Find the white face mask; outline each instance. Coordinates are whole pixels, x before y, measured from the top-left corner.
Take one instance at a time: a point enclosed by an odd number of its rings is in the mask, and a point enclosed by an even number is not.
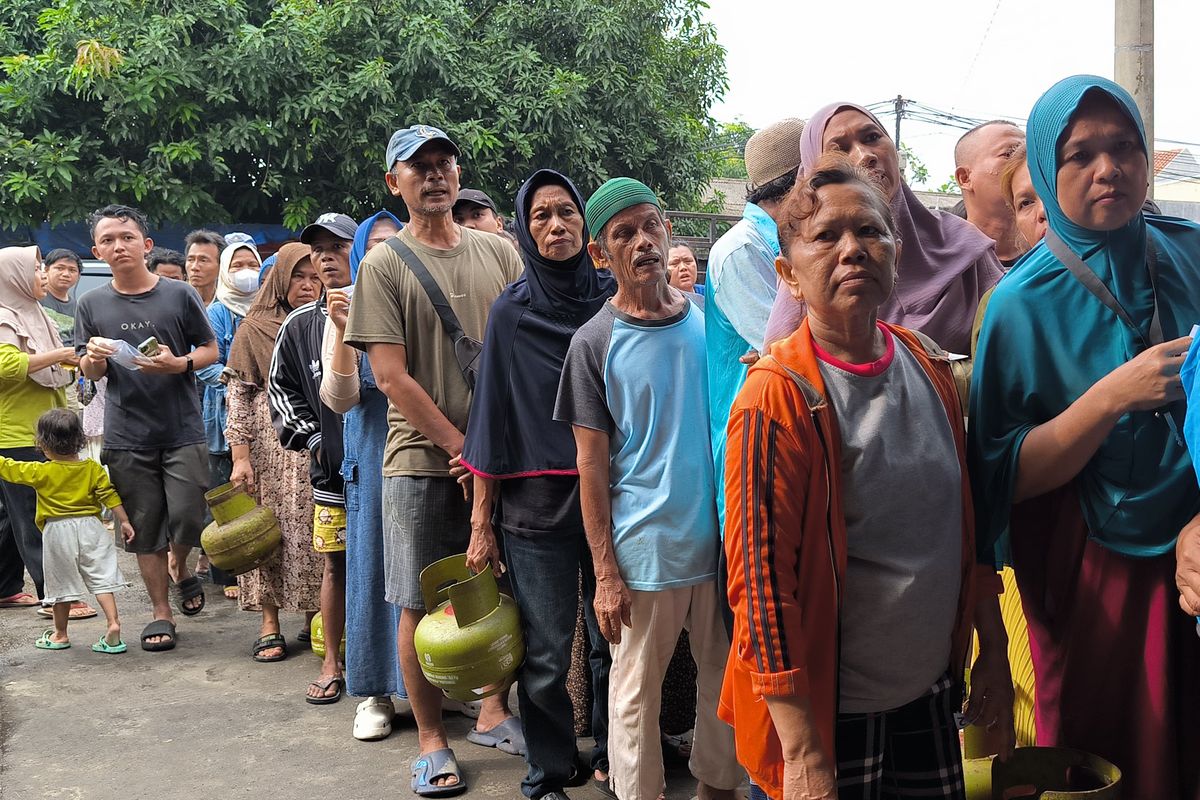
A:
[[[230,281],[236,290],[243,294],[251,294],[257,291],[260,285],[258,271],[251,269],[244,269],[230,274]]]

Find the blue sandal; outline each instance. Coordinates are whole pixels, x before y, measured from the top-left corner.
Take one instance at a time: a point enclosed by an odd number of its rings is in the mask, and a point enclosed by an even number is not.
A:
[[[422,797],[448,797],[460,794],[467,790],[467,785],[461,774],[453,752],[450,748],[443,748],[420,756],[411,764],[412,776],[411,788],[414,793]],[[457,778],[458,782],[447,786],[434,785],[435,780],[451,776]]]

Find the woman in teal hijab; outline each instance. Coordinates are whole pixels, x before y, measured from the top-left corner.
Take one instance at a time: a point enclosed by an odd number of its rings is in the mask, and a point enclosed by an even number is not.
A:
[[[1125,797],[1200,798],[1200,639],[1176,602],[1174,545],[1181,530],[1200,514],[1200,489],[1178,430],[1184,414],[1179,370],[1190,340],[1185,335],[1200,318],[1200,225],[1141,213],[1148,180],[1147,142],[1136,104],[1125,90],[1105,78],[1077,75],[1054,84],[1035,104],[1028,121],[1028,159],[1031,176],[1049,221],[1047,237],[1006,275],[993,294],[979,341],[971,399],[971,460],[980,542],[1013,564],[1022,595],[1036,675],[1038,744],[1077,747],[1105,757],[1124,770]]]

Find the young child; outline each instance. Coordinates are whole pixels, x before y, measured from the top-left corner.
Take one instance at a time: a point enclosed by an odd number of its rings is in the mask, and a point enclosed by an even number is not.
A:
[[[77,414],[62,408],[48,411],[37,420],[36,441],[49,462],[21,462],[0,456],[0,479],[33,487],[37,494],[35,522],[43,533],[43,561],[46,601],[52,603],[54,628],[46,630],[34,645],[40,649],[61,650],[70,647],[67,628],[70,605],[84,598],[85,591],[94,594],[106,617],[108,630],[91,649],[95,652],[113,654],[126,652],[127,647],[121,638],[114,591],[129,586],[119,568],[113,538],[98,518],[104,507],[110,508],[127,543],[135,534],[120,499],[100,463],[78,457],[87,441]]]

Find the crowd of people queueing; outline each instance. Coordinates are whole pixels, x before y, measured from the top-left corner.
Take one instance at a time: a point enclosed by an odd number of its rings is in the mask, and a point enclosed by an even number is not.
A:
[[[0,606],[40,606],[54,621],[35,644],[46,651],[70,647],[69,620],[103,611],[109,624],[93,651],[125,652],[114,593],[125,587],[113,538],[134,554],[153,609],[138,641],[146,651],[170,650],[180,641],[169,586],[187,617],[205,608],[204,588],[187,564],[206,519],[204,489],[231,481],[275,511],[283,534],[279,551],[236,581],[202,560],[198,566],[263,622],[251,655],[264,663],[288,657],[279,611],[321,613],[327,653],[304,698],[315,705],[361,696],[352,731],[361,740],[386,737],[400,697],[419,730],[411,787],[418,796],[452,796],[468,788],[441,719],[444,697],[422,674],[412,636],[426,610],[419,572],[453,553],[505,580],[521,612],[527,655],[517,675],[518,720],[501,693],[480,701],[468,740],[525,757],[524,796],[556,800],[589,781],[620,800],[654,800],[664,793],[662,686],[682,640],[695,662],[695,716],[688,763],[701,799],[733,799],[748,777],[751,798],[965,797],[960,730],[968,725],[999,759],[1030,743],[1085,749],[1120,767],[1126,796],[1200,798],[1200,637],[1200,487],[1185,445],[1181,367],[1200,316],[1200,225],[1147,212],[1148,142],[1131,96],[1105,78],[1077,76],[1056,83],[1034,105],[1026,130],[999,120],[969,131],[954,150],[965,218],[924,208],[902,178],[896,145],[869,110],[842,101],[762,129],[745,146],[750,192],[742,219],[712,247],[703,286],[692,249],[677,243],[656,193],[635,178],[611,178],[586,199],[567,176],[541,168],[519,187],[510,230],[487,194],[459,187],[461,150],[443,131],[423,124],[397,130],[388,143],[384,180],[411,218],[324,213],[265,262],[249,238],[193,231],[182,255],[154,250],[147,219],[131,206],[107,205],[89,218],[94,254],[112,267],[112,281],[73,300],[80,260],[68,250],[0,249]],[[581,715],[596,741],[587,758],[576,749]],[[129,352],[153,335],[157,354]]]

